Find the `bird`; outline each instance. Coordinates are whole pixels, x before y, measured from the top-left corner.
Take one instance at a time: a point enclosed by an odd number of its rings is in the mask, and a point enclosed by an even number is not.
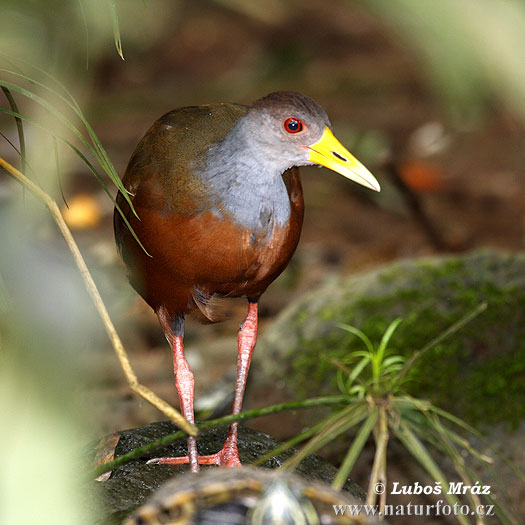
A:
[[[181,412],[187,421],[194,423],[194,377],[184,354],[184,328],[186,316],[193,313],[206,322],[220,322],[216,298],[241,297],[247,300],[247,314],[237,334],[237,370],[232,413],[240,414],[249,369],[257,337],[259,299],[266,289],[286,268],[299,242],[304,214],[303,196],[299,167],[313,165],[324,166],[369,189],[380,191],[378,180],[334,137],[331,123],[324,109],[310,97],[295,91],[277,91],[258,99],[250,106],[233,103],[221,103],[177,108],[160,117],[146,133],[132,154],[122,181],[132,203],[133,210],[122,193],[117,194],[114,218],[114,229],[117,246],[126,267],[130,283],[155,312],[172,351],[175,381]],[[154,458],[151,462],[165,464],[189,464],[191,472],[198,472],[200,465],[241,466],[237,445],[238,421],[231,425],[223,449],[211,455],[198,455],[196,437],[187,437],[187,456]]]

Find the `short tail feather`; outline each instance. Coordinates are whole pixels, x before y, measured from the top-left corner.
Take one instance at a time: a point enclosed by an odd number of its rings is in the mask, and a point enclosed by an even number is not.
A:
[[[197,307],[196,313],[200,321],[204,323],[215,323],[224,321],[229,317],[223,312],[221,312],[223,304],[223,298],[217,295],[210,295],[195,286],[192,290],[192,297],[193,301]]]

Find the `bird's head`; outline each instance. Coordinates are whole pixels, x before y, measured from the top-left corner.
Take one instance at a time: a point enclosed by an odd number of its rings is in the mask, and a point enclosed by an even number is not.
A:
[[[240,121],[246,141],[260,158],[260,162],[270,163],[276,166],[281,172],[293,166],[312,165],[324,166],[359,184],[379,192],[381,187],[375,178],[333,135],[330,122],[326,113],[314,100],[298,92],[280,91],[268,95],[256,101]]]

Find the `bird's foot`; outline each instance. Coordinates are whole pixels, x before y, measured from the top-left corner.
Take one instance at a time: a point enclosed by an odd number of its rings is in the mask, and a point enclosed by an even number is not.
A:
[[[208,455],[198,455],[197,460],[199,465],[215,465],[223,467],[240,467],[241,463],[237,447],[236,445],[226,442],[222,450],[216,453]],[[189,456],[182,456],[180,457],[162,457],[150,459],[147,463],[164,464],[172,465],[189,464]]]

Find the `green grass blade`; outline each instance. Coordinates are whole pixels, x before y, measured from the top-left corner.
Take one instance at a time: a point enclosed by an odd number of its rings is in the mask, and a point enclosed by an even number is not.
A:
[[[47,101],[35,93],[23,87],[1,80],[0,81],[0,85],[18,93],[35,102],[43,107],[60,122],[65,125],[67,129],[73,133],[95,158],[98,158],[97,152],[94,149],[77,127],[60,111]]]
[[[393,321],[392,321],[383,335],[377,351],[379,358],[380,363],[383,359],[384,353],[391,338],[397,328],[402,321],[402,318],[397,318]]]
[[[0,112],[2,112],[12,116],[16,116],[26,121],[48,133],[65,144],[77,154],[97,179],[107,194],[115,205],[115,207],[135,240],[146,254],[151,257],[151,256],[137,236],[127,218],[118,204],[117,204],[115,199],[93,164],[89,160],[74,144],[60,136],[55,135],[34,120],[30,118],[3,107],[0,107]]]
[[[289,449],[308,439],[319,432],[323,430],[326,425],[325,421],[322,422],[300,433],[281,444],[262,456],[258,457],[251,465],[256,466],[263,464],[268,460],[279,455]]]
[[[402,364],[405,360],[406,359],[402,356],[398,355],[394,355],[388,357],[383,360],[382,364],[382,368],[384,368],[388,367],[393,364]]]
[[[367,335],[360,330],[353,326],[347,324],[341,323],[336,323],[336,326],[358,337],[365,345],[367,349],[370,354],[374,354],[375,352],[374,347]]]
[[[414,364],[416,360],[429,351],[448,337],[458,331],[487,309],[487,303],[483,301],[461,318],[436,337],[430,341],[423,347],[419,350],[413,353],[411,357],[406,362],[404,366],[393,383],[391,390],[393,390],[402,380]]]
[[[60,136],[56,135],[34,120],[26,116],[3,107],[0,107],[0,112],[16,117],[26,121],[51,135],[53,137],[66,144],[83,160],[90,170],[101,184],[110,197],[114,200],[100,175],[94,166],[80,150],[69,141]]]
[[[114,179],[119,179],[118,175],[104,149],[72,95],[63,85],[59,83],[60,87],[66,91],[67,98],[46,85],[21,73],[5,69],[0,69],[0,72],[5,72],[23,79],[34,85],[38,86],[45,90],[66,104],[74,113],[79,119],[87,130],[94,147],[93,155],[97,158],[110,178]],[[38,97],[35,101],[45,107],[55,115],[55,117],[67,125],[68,122],[72,124],[64,115],[56,110],[56,112],[51,104],[48,105],[42,104],[43,99],[29,90],[25,90],[27,93],[21,93],[29,98]],[[24,88],[20,86],[15,87],[23,90]],[[119,187],[116,180],[112,181]]]
[[[60,167],[60,163],[58,143],[58,139],[53,136],[53,145],[55,161],[56,172],[59,185],[59,188],[62,199],[67,208],[69,208],[63,189],[61,173]]]
[[[22,119],[15,117],[15,121],[16,123],[20,149],[19,154],[21,158],[21,171],[26,173],[26,151],[25,138]],[[17,105],[15,100],[10,91],[7,87],[3,86],[2,85],[2,89],[7,99],[12,110],[16,113],[20,113]]]
[[[293,469],[307,456],[313,453],[340,435],[359,423],[367,417],[367,405],[366,401],[359,401],[328,417],[329,423],[324,430],[319,433],[314,437],[292,457],[286,461],[283,467]]]
[[[523,525],[523,521],[519,519],[519,515],[516,510],[516,514],[511,514],[504,504],[503,504],[496,498],[490,495],[485,496],[486,500],[495,507],[495,514],[500,521],[501,525]],[[507,505],[512,505],[512,503],[507,503]]]
[[[0,68],[0,72],[5,72],[24,79],[31,83],[39,86],[46,90],[64,102],[72,110],[82,123],[87,131],[92,144],[89,144],[85,137],[68,118],[41,97],[30,91],[20,86],[0,80],[0,84],[15,91],[33,100],[43,106],[70,130],[84,145],[96,159],[128,203],[133,214],[138,217],[128,193],[123,184],[110,159],[93,129],[83,114],[71,93],[58,80],[54,80],[66,93],[68,98],[65,97],[46,85],[20,73]]]
[[[346,393],[346,391],[345,376],[342,370],[337,370],[336,373],[336,381],[338,388],[342,393]]]
[[[0,131],[0,135],[13,149],[19,156],[21,155],[20,151],[16,146],[5,134]],[[32,174],[35,181],[38,186],[41,186],[37,176],[35,175],[33,170],[26,158],[25,166],[26,164],[27,172],[33,173]],[[22,191],[25,191],[25,187],[22,186]]]
[[[340,411],[321,421],[319,430],[311,440],[283,464],[282,468],[294,469],[304,458],[322,445],[316,448],[316,444],[323,440],[336,424],[341,421]]]
[[[370,363],[370,357],[371,356],[367,355],[362,358],[354,368],[350,374],[348,378],[347,385],[349,389],[350,386],[356,379],[361,373],[366,366]]]
[[[135,216],[138,218],[128,193],[123,184],[110,159],[92,127],[87,120],[73,96],[62,83],[50,75],[47,75],[66,93],[67,97],[57,92],[48,86],[25,75],[14,71],[0,68],[0,72],[5,72],[25,80],[40,87],[53,95],[66,104],[79,119],[89,135],[92,145],[88,143],[83,134],[59,111],[54,109],[52,105],[47,103],[41,104],[59,120],[67,126],[85,145],[89,149],[91,154],[95,157],[114,184],[123,195]],[[18,91],[23,90],[27,93],[20,93],[29,98],[38,97],[35,102],[46,101],[32,92],[16,85],[0,80],[0,85],[5,84],[9,84],[13,90]]]
[[[378,415],[377,406],[369,415],[362,425],[347,453],[332,483],[332,487],[337,490],[341,490],[347,480],[353,467],[372,431],[377,421]]]
[[[354,382],[361,373],[362,371],[370,361],[370,353],[364,352],[361,360],[351,370],[346,366],[334,358],[330,360],[338,369],[336,375],[337,384],[342,393],[348,393]]]
[[[512,503],[505,487],[493,470],[489,467],[492,460],[484,455],[477,452],[466,439],[460,436],[451,430],[443,426],[438,416],[432,412],[424,414],[429,420],[432,426],[439,435],[441,444],[445,450],[446,455],[451,459],[454,467],[463,481],[467,485],[473,485],[473,482],[479,481],[479,475],[471,470],[465,461],[466,460],[454,444],[457,444],[478,460],[489,474],[507,500],[507,506],[512,508]],[[497,506],[500,519],[506,517],[509,523],[518,523],[516,516],[499,504]],[[476,495],[468,491],[467,495],[475,507],[481,504],[480,498]],[[490,499],[495,505],[497,501],[495,496]],[[484,499],[488,499],[484,494]]]
[[[444,474],[435,462],[424,445],[412,431],[405,422],[401,420],[398,426],[391,426],[392,430],[405,447],[430,475],[435,480],[441,483],[442,491],[443,496],[447,499],[452,506],[459,503],[458,498],[453,494],[448,494],[448,483]],[[462,515],[455,516],[462,525],[469,525],[469,521]]]
[[[123,61],[124,59],[120,31],[118,17],[117,9],[116,5],[115,0],[107,0],[107,4],[110,11],[111,18],[114,37],[115,45],[117,52]]]
[[[425,413],[426,416],[434,432],[439,436],[441,443],[446,455],[452,460],[452,463],[461,480],[468,486],[473,486],[475,481],[478,479],[476,475],[473,479],[465,465],[465,459],[457,448],[453,438],[449,430],[442,425],[438,417],[430,413]],[[473,508],[481,505],[481,500],[479,496],[469,491],[466,495]]]
[[[467,423],[453,415],[443,410],[431,405],[430,409],[441,417],[446,418],[471,434],[484,443],[491,450],[494,455],[502,460],[521,480],[525,482],[525,473],[518,468],[515,463],[510,461],[502,454],[499,451],[489,440],[478,431]]]
[[[13,307],[11,298],[9,294],[5,285],[5,280],[0,272],[0,312],[5,319],[7,318],[9,312],[11,312]]]
[[[0,130],[0,135],[13,149],[20,157],[21,153],[17,146],[1,131]]]
[[[8,63],[14,68],[17,68],[18,71],[8,70],[10,69],[0,68],[0,71],[14,75],[24,79],[33,84],[38,85],[43,88],[54,94],[58,97],[63,99],[67,99],[80,110],[80,107],[69,89],[57,78],[47,71],[32,63],[18,57],[14,62],[12,58],[0,52],[0,57]],[[18,61],[26,67],[34,70],[48,79],[59,88],[61,89],[66,96],[60,94],[52,88],[40,82],[35,79],[24,74],[20,66],[16,65]]]

